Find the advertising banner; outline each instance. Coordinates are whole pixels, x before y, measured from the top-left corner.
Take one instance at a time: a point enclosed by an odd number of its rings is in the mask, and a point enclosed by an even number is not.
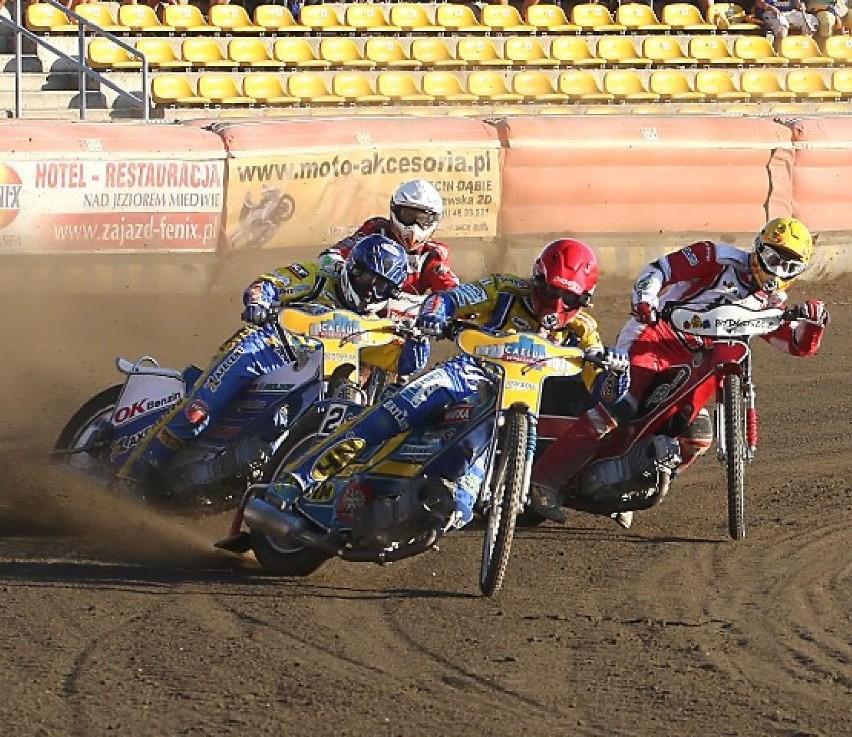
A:
[[[433,182],[444,198],[445,214],[437,235],[438,239],[483,238],[496,236],[500,195],[500,144],[485,126],[475,121],[447,121],[446,135],[440,141],[419,136],[413,121],[397,121],[312,121],[315,135],[306,140],[299,124],[291,122],[258,127],[244,126],[245,132],[229,126],[225,140],[229,151],[226,217],[226,237],[228,248],[235,249],[328,245],[349,234],[371,216],[387,215],[390,195],[403,181],[420,178]],[[404,128],[409,140],[399,139],[399,128]]]
[[[77,137],[83,131],[67,125],[58,135],[49,135],[60,126],[52,126],[31,137],[26,151],[17,150],[13,142],[0,153],[0,254],[28,253],[33,254],[129,253],[183,251],[216,251],[223,208],[224,152],[217,136],[190,129],[188,138],[180,133],[158,138],[148,151],[138,150],[154,137],[154,131],[140,132],[138,128],[115,126],[108,130],[85,129],[85,138]],[[56,150],[55,138],[64,138],[65,150]],[[206,137],[201,146],[197,146],[200,135]]]

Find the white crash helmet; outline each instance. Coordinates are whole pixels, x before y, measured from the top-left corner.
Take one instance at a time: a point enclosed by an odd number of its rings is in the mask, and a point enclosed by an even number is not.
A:
[[[400,185],[391,197],[390,206],[390,222],[395,233],[409,251],[429,241],[437,228],[443,213],[443,200],[436,188],[428,180],[410,180]]]

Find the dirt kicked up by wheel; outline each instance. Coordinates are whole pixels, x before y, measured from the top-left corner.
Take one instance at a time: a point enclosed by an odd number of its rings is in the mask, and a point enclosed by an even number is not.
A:
[[[491,485],[491,497],[488,511],[480,575],[480,591],[487,596],[494,596],[502,586],[507,568],[517,519],[524,493],[525,471],[525,457],[529,428],[529,417],[521,409],[513,408],[506,413],[499,450],[500,454],[495,467]]]
[[[742,380],[738,374],[730,374],[724,379],[723,396],[725,419],[726,465],[728,508],[728,524],[730,537],[737,540],[744,539],[746,534],[745,519],[745,468],[746,454]]]

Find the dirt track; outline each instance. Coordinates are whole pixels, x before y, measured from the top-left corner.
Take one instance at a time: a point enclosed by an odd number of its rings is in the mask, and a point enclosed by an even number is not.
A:
[[[234,559],[209,547],[227,528],[227,518],[166,519],[57,474],[43,459],[65,419],[88,397],[114,381],[113,357],[152,352],[168,366],[203,360],[237,322],[239,284],[229,299],[72,298],[35,293],[3,299],[3,374],[0,389],[0,683],[0,735],[100,735],[760,735],[837,737],[852,734],[852,424],[851,280],[797,286],[794,299],[820,294],[830,305],[834,322],[820,355],[806,362],[783,356],[761,343],[756,346],[762,445],[747,475],[749,536],[738,544],[727,539],[722,470],[713,458],[705,458],[681,480],[661,508],[643,514],[629,533],[602,519],[573,513],[567,525],[519,531],[505,589],[495,601],[479,597],[476,581],[481,533],[473,531],[446,538],[439,552],[387,567],[332,562],[306,581],[277,579],[234,568]],[[626,312],[626,284],[603,285],[595,304],[607,340],[613,340]]]

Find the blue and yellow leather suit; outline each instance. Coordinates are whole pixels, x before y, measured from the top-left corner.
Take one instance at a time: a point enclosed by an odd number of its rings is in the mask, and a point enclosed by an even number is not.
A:
[[[211,424],[215,423],[236,397],[258,378],[281,367],[293,359],[292,352],[283,344],[275,325],[246,325],[229,337],[219,348],[186,397],[154,425],[151,430],[133,451],[119,472],[119,477],[137,480],[148,479],[166,464],[170,458],[188,442],[200,436]],[[261,303],[274,306],[293,304],[319,304],[331,308],[348,308],[338,287],[339,276],[326,273],[313,263],[294,263],[274,270],[259,277],[244,291],[243,304]],[[361,356],[364,364],[392,371],[403,370],[403,363],[411,364],[411,346],[401,340],[387,345],[364,349]],[[428,355],[415,360],[424,364]],[[418,369],[422,366],[408,366],[409,370]]]
[[[493,391],[495,377],[470,355],[462,354],[443,362],[417,378],[381,403],[342,427],[287,468],[295,480],[304,490],[319,482],[315,468],[320,458],[326,475],[331,475],[357,457],[362,449],[370,451],[396,435],[439,415],[450,405],[467,401],[481,391]],[[540,332],[541,327],[531,301],[531,284],[529,280],[508,274],[495,274],[476,282],[464,283],[452,289],[437,293],[448,303],[451,315],[491,329]],[[476,495],[486,472],[483,445],[477,449],[459,447],[459,457],[447,454],[442,467],[435,472],[454,483],[456,511],[449,523],[460,528],[472,519]],[[557,344],[577,346],[585,350],[603,348],[595,319],[581,309],[563,329],[547,333]],[[584,383],[591,390],[600,370],[588,365],[583,372]],[[329,467],[329,458],[337,458],[338,469]],[[364,442],[347,443],[352,437]],[[340,445],[331,454],[326,451]]]

